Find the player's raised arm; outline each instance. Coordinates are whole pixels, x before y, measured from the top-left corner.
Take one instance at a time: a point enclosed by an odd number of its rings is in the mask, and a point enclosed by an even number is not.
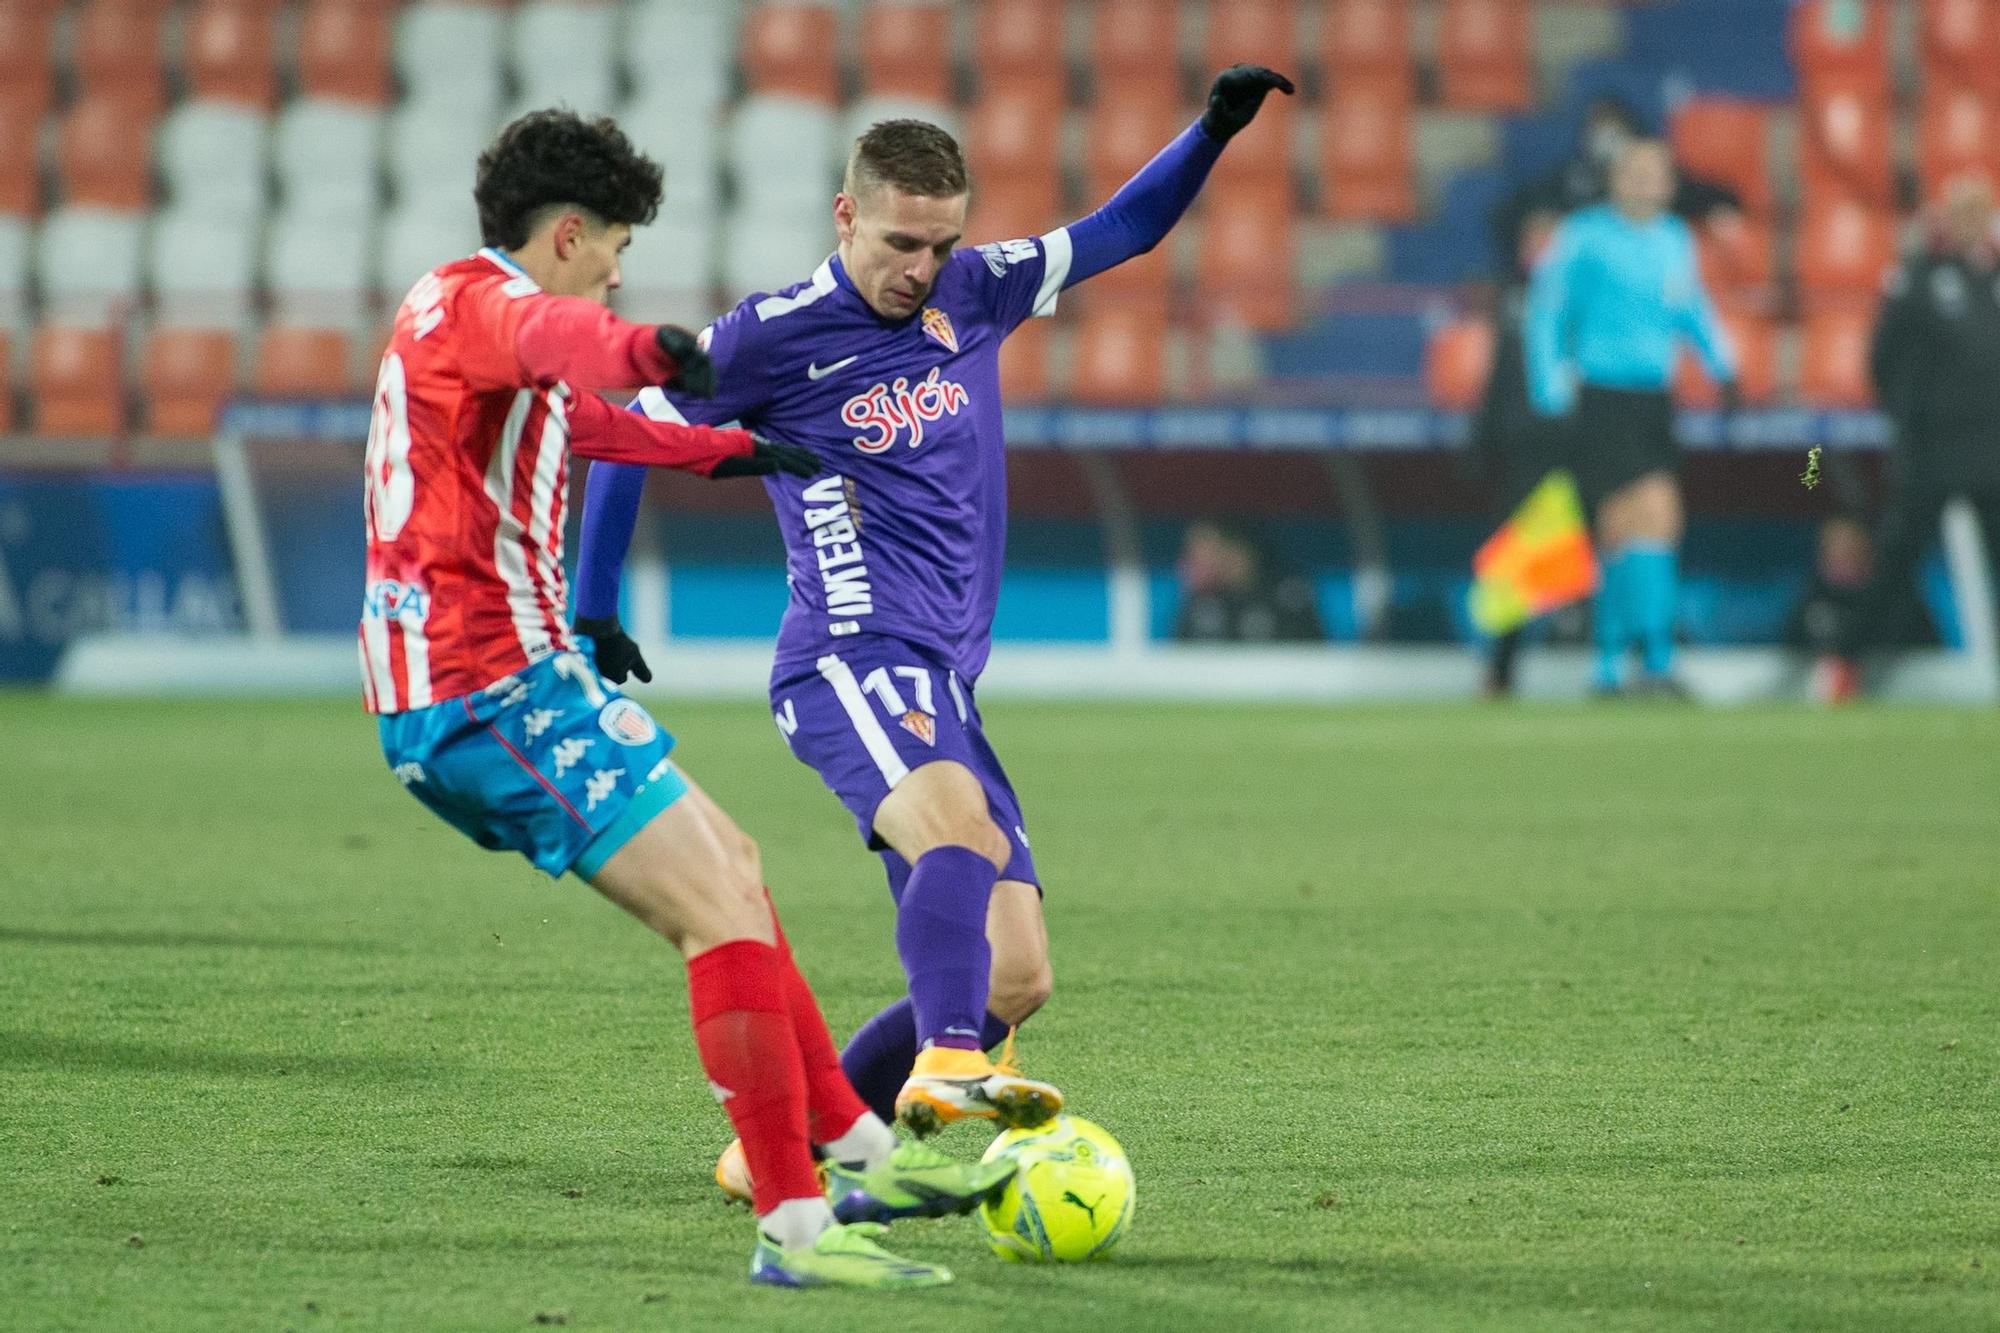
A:
[[[585,298],[546,295],[518,280],[485,283],[468,290],[460,300],[483,307],[475,326],[490,332],[463,350],[461,367],[469,383],[482,390],[521,387],[549,388],[560,382],[579,389],[630,389],[648,385],[671,385],[697,392],[712,387],[713,379],[707,356],[687,331],[672,326],[635,324],[621,319],[600,303]]]

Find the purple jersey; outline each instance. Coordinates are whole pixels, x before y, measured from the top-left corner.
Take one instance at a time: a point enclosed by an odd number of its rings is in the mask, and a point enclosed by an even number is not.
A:
[[[767,480],[786,544],[791,595],[777,644],[778,661],[815,659],[851,635],[886,635],[927,649],[970,682],[985,666],[1004,557],[1007,502],[998,355],[1003,338],[1027,318],[1052,314],[1070,268],[1071,246],[1067,228],[1046,235],[958,250],[942,267],[926,304],[913,316],[891,321],[876,313],[857,292],[835,255],[804,283],[744,300],[701,334],[717,370],[718,397],[697,400],[649,388],[637,403],[652,418],[714,424],[732,421],[815,451],[826,470],[808,482],[782,475]]]

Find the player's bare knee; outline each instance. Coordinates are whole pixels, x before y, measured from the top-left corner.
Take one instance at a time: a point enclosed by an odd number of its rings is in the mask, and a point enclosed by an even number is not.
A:
[[[989,990],[989,1010],[997,1018],[1011,1025],[1019,1025],[1047,1004],[1053,992],[1053,973],[1047,961],[1028,963],[1003,969],[997,965]]]

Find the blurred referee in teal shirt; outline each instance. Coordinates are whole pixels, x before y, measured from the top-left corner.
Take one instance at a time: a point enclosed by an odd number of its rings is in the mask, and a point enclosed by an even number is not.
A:
[[[1610,200],[1565,218],[1530,281],[1524,328],[1531,396],[1539,413],[1568,417],[1578,486],[1594,517],[1603,577],[1594,612],[1600,693],[1623,692],[1627,652],[1636,639],[1646,671],[1637,692],[1682,694],[1673,671],[1678,580],[1677,553],[1684,527],[1670,391],[1680,338],[1692,340],[1722,390],[1725,408],[1736,404],[1736,360],[1699,278],[1693,234],[1685,223],[1667,211],[1676,185],[1668,149],[1657,140],[1638,140],[1625,147],[1612,171]]]

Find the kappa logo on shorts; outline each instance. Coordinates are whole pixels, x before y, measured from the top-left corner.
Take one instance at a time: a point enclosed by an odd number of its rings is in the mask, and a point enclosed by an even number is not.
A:
[[[613,741],[626,746],[637,746],[651,743],[659,734],[658,726],[642,706],[630,699],[621,697],[612,701],[599,714],[600,727]]]
[[[397,780],[407,787],[426,780],[426,774],[420,763],[413,761],[407,761],[395,766],[392,771]]]
[[[907,731],[921,740],[928,746],[935,747],[935,719],[932,715],[913,709],[905,712],[899,720],[899,724]]]
[[[523,720],[524,737],[531,742],[539,739],[558,718],[562,717],[564,709],[539,708],[530,711]]]
[[[626,770],[622,768],[597,770],[586,782],[586,811],[592,811],[616,790],[617,780],[625,774]]]
[[[591,740],[572,737],[559,741],[551,751],[555,777],[560,778],[586,757],[595,742]]]
[[[529,687],[515,675],[508,675],[488,686],[484,691],[487,696],[499,699],[504,707],[514,707],[526,701],[530,692]]]

